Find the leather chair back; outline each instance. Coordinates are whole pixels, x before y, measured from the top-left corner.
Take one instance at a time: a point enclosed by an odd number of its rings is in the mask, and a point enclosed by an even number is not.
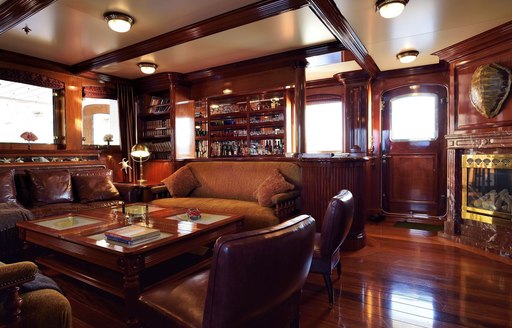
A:
[[[321,229],[320,252],[320,257],[330,259],[335,252],[338,252],[341,245],[347,236],[352,224],[354,209],[354,200],[351,192],[347,190],[339,191],[341,192],[332,198],[325,213]]]
[[[214,248],[203,320],[203,327],[276,327],[285,325],[293,319],[298,310],[301,289],[307,277],[311,263],[314,244],[315,222],[310,216],[302,215],[276,226],[222,237],[217,240]]]

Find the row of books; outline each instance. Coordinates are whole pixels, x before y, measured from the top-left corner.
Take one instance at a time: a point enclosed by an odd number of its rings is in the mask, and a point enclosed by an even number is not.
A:
[[[169,98],[165,98],[154,96],[152,96],[150,102],[150,106],[154,106],[159,105],[166,104],[170,103],[170,99]]]
[[[170,105],[156,105],[158,106],[149,107],[148,109],[148,113],[151,114],[161,113],[165,113],[169,112],[170,108]]]
[[[147,144],[148,149],[149,147],[150,152],[166,152],[171,151],[172,147],[171,142],[169,141],[165,141],[167,142],[151,143]]]
[[[123,227],[119,228],[110,230],[104,233],[107,241],[111,241],[116,243],[120,243],[128,245],[135,245],[146,242],[150,240],[158,238],[160,235],[160,231],[156,229],[135,225],[130,225]]]

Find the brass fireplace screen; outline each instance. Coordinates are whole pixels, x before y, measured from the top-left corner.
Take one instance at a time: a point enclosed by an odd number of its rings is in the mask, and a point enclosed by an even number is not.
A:
[[[512,176],[512,155],[496,155],[467,154],[462,156],[462,219],[469,219],[489,223],[493,223],[495,219],[502,219],[510,221],[512,217]]]

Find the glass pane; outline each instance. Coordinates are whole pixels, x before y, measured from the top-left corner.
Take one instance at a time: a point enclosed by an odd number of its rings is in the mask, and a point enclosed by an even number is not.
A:
[[[7,142],[18,143],[31,142],[49,144],[54,144],[54,105],[53,100],[54,94],[52,89],[10,81],[0,80],[0,106],[1,110],[0,121],[0,142]],[[30,132],[37,137],[37,141],[31,134],[31,138],[21,137],[24,132]]]
[[[433,94],[414,94],[412,95],[407,95],[394,98],[390,101],[391,105],[391,124],[390,139],[393,141],[422,141],[435,140],[437,137],[437,95]]]
[[[119,119],[118,112],[118,104],[117,100],[107,99],[83,98],[82,105],[83,143],[86,145],[120,145]]]
[[[338,152],[342,151],[343,139],[343,133],[342,102],[330,102],[328,103],[324,103],[308,105],[306,106],[305,117],[306,124],[305,128],[306,138],[306,153],[329,152]]]

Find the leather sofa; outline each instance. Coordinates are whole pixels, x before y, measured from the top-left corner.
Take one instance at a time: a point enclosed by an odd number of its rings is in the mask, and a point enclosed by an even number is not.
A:
[[[88,166],[58,166],[35,167],[22,170],[15,170],[14,178],[16,190],[16,201],[31,211],[35,218],[81,211],[94,208],[105,207],[126,203],[135,202],[141,200],[142,189],[135,185],[117,184],[112,181],[112,171],[101,165],[92,165]]]
[[[1,165],[0,170],[0,259],[8,262],[19,259],[21,251],[20,242],[17,237],[16,221],[29,220],[46,216],[70,213],[89,209],[139,201],[142,195],[142,189],[135,185],[120,184],[118,188],[112,181],[112,172],[106,169],[104,165],[75,164],[45,165],[19,165],[15,166]]]
[[[153,187],[152,190],[158,199],[152,200],[153,204],[164,207],[173,207],[197,208],[203,211],[244,215],[244,231],[276,225],[297,212],[299,204],[300,190],[302,186],[301,177],[301,168],[297,164],[288,162],[248,162],[226,161],[212,161],[210,162],[190,162],[162,181],[165,185]]]

